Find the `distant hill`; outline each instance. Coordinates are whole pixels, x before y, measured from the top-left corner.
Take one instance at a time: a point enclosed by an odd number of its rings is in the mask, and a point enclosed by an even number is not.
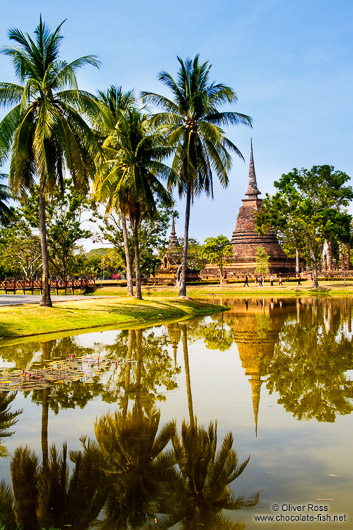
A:
[[[93,249],[86,253],[87,258],[103,257],[104,256],[107,254],[108,250],[111,250],[108,248],[100,248],[96,249]]]

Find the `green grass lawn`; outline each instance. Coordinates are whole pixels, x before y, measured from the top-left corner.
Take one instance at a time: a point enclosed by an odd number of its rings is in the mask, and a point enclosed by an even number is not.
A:
[[[162,321],[188,318],[199,315],[210,314],[224,309],[224,307],[209,303],[192,300],[176,299],[157,299],[140,301],[124,297],[95,299],[88,296],[86,300],[57,302],[50,308],[33,305],[10,306],[0,307],[0,337],[2,338],[30,336],[40,334],[107,326],[115,326],[119,328],[130,326],[146,325]]]

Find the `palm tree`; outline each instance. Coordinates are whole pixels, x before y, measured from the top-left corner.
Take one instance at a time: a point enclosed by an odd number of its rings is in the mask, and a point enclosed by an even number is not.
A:
[[[11,220],[13,216],[12,210],[6,204],[11,197],[11,195],[9,187],[1,183],[1,181],[7,178],[7,175],[0,173],[0,223],[3,225],[7,225]]]
[[[94,118],[95,125],[102,137],[103,141],[113,133],[122,116],[123,112],[132,107],[135,102],[135,99],[133,91],[122,92],[122,86],[118,87],[113,85],[108,88],[106,92],[102,91],[98,91],[98,96],[100,111]],[[129,249],[127,229],[127,218],[128,212],[124,201],[118,201],[114,206],[120,213],[124,241],[126,266],[127,296],[133,296],[132,266]],[[109,199],[107,204],[106,213],[108,213],[114,208]],[[98,201],[101,194],[97,193]]]
[[[199,64],[199,54],[192,60],[188,59],[184,61],[178,57],[180,65],[176,80],[168,73],[164,71],[159,74],[159,80],[171,90],[173,99],[151,92],[142,92],[143,101],[149,102],[165,110],[154,115],[154,122],[158,125],[164,124],[167,134],[168,144],[175,147],[173,167],[178,178],[169,180],[170,187],[177,184],[179,195],[186,195],[186,204],[184,242],[181,285],[179,296],[186,296],[186,282],[190,207],[195,197],[203,191],[213,196],[213,172],[215,172],[222,186],[226,187],[228,183],[228,173],[231,167],[230,151],[234,152],[243,159],[241,152],[226,136],[221,126],[241,123],[251,126],[251,118],[246,115],[234,112],[219,112],[218,108],[225,103],[232,103],[237,101],[237,96],[233,89],[223,84],[217,84],[209,80],[210,65],[206,62]]]
[[[143,216],[153,218],[156,212],[156,196],[167,204],[173,205],[171,196],[163,186],[157,177],[171,178],[171,169],[160,161],[171,153],[171,149],[163,145],[163,137],[160,131],[151,125],[149,117],[135,108],[129,108],[123,113],[113,132],[106,140],[103,145],[104,159],[98,167],[94,188],[94,192],[99,194],[102,200],[107,200],[107,208],[119,210],[128,217],[132,227],[134,240],[136,283],[135,298],[142,299],[138,229]]]
[[[18,45],[14,47],[6,46],[1,52],[11,58],[18,78],[23,85],[0,82],[0,106],[14,106],[0,123],[0,160],[11,155],[9,178],[10,187],[16,195],[25,195],[33,186],[35,179],[39,178],[40,190],[39,211],[40,233],[43,268],[43,292],[40,305],[51,306],[50,290],[48,285],[49,271],[46,230],[46,201],[58,184],[62,187],[65,168],[70,171],[76,184],[84,189],[93,170],[94,152],[96,145],[95,136],[81,114],[85,111],[98,109],[94,98],[87,93],[78,90],[76,75],[78,69],[88,64],[98,67],[97,58],[92,55],[84,56],[69,63],[60,59],[59,52],[62,37],[60,32],[63,21],[52,33],[41,19],[34,33],[34,38],[18,29],[10,29],[8,38]]]

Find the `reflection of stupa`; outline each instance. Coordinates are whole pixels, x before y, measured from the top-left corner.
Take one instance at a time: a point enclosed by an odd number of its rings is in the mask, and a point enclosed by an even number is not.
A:
[[[172,345],[174,358],[174,365],[176,368],[177,362],[177,350],[178,346],[181,336],[181,331],[180,327],[178,323],[168,323],[170,324],[166,324],[171,345]]]
[[[267,366],[273,355],[275,343],[277,342],[280,331],[289,313],[296,311],[296,304],[295,300],[287,300],[279,302],[275,299],[267,299],[261,300],[255,299],[253,300],[233,300],[230,311],[224,313],[224,318],[227,323],[233,330],[235,341],[237,345],[241,362],[246,374],[249,378],[251,386],[256,436],[257,435],[261,385],[267,373]]]

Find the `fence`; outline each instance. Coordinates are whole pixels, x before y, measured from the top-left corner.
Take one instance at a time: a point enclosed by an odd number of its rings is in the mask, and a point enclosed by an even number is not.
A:
[[[15,295],[17,291],[23,291],[23,294],[26,294],[26,291],[31,291],[32,295],[35,290],[39,290],[42,294],[43,284],[42,280],[14,280],[4,280],[0,281],[0,291],[5,291],[5,295],[12,291]],[[66,292],[70,289],[73,295],[76,290],[80,290],[80,293],[86,292],[88,288],[95,288],[95,279],[81,279],[77,280],[73,279],[64,281],[58,280],[50,280],[50,289],[56,291],[56,294],[59,294],[59,290]]]

